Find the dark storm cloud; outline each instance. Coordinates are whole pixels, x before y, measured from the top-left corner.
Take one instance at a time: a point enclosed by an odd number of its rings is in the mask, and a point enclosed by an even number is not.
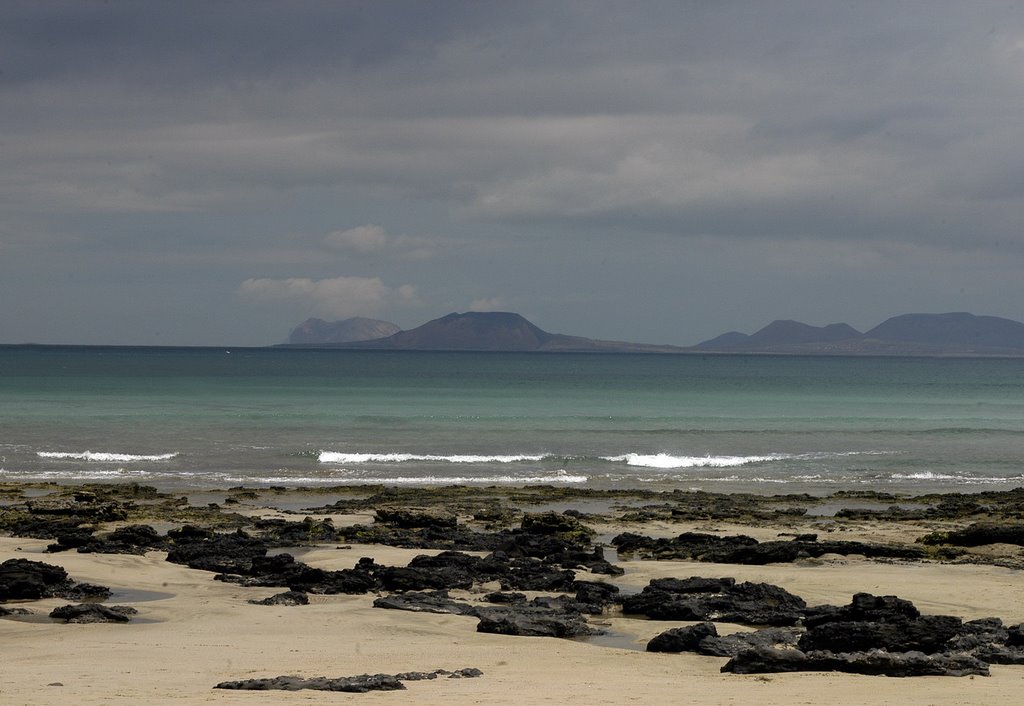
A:
[[[29,292],[32,282],[50,282],[49,296],[91,300],[82,280],[106,283],[95,299],[106,306],[119,294],[145,307],[147,294],[119,281],[118,264],[147,269],[158,280],[186,279],[224,307],[223,317],[240,316],[254,292],[282,307],[279,316],[298,316],[300,299],[337,312],[371,299],[381,316],[418,303],[409,317],[484,304],[532,307],[543,320],[573,322],[568,302],[599,285],[604,262],[625,262],[656,275],[676,257],[714,262],[737,278],[754,279],[765,252],[811,251],[825,281],[832,270],[877,289],[879,276],[920,278],[922,261],[953,271],[962,257],[1005,262],[983,267],[992,283],[1011,275],[1024,251],[1024,11],[1006,3],[634,2],[249,2],[29,2],[0,4],[0,243],[11,291]],[[958,308],[992,309],[998,287],[965,301],[922,285],[918,290]],[[759,298],[751,317],[789,316],[794,291]],[[592,243],[602,257],[545,275],[546,258],[572,258]],[[848,297],[805,294],[824,311],[849,311]],[[652,291],[626,308],[673,301],[669,293]],[[641,331],[579,331],[607,337],[646,336]],[[412,244],[446,242],[444,258]],[[708,335],[740,322],[701,322]],[[871,325],[881,303],[861,315]],[[1021,286],[1007,280],[1005,298]],[[869,254],[851,260],[851,246]]]

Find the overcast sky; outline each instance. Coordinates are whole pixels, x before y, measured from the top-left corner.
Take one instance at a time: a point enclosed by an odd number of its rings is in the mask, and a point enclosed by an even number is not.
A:
[[[862,331],[899,313],[962,311],[1024,319],[1024,2],[682,2],[523,1],[171,2],[0,2],[0,343],[262,345],[280,342],[306,317],[375,316],[408,328],[456,310],[516,310],[547,331],[638,342],[692,344],[728,330],[751,332],[779,317],[820,325],[844,320]]]

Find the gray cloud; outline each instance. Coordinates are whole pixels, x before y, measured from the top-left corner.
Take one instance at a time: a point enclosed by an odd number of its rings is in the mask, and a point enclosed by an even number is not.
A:
[[[390,305],[408,306],[417,303],[416,291],[413,285],[402,285],[398,287],[387,286],[378,278],[341,276],[327,279],[293,278],[284,279],[250,278],[241,283],[239,290],[243,296],[258,299],[281,300],[297,300],[310,303],[314,313],[335,318],[345,318],[366,313],[376,313]]]
[[[910,308],[963,309],[1024,318],[1019,270],[1024,256],[1024,127],[1019,119],[1024,57],[1024,9],[996,2],[863,3],[551,2],[256,2],[8,3],[0,6],[0,321],[10,340],[47,340],[47,324],[94,342],[165,342],[168,329],[146,331],[147,312],[182,317],[173,329],[183,342],[274,342],[301,316],[332,311],[406,318],[464,308],[518,307],[549,329],[594,336],[687,343],[727,328],[753,327],[777,316],[806,316],[817,324],[844,317],[861,326]],[[186,290],[218,305],[190,328]],[[423,308],[412,308],[401,287],[412,287]]]
[[[429,238],[419,236],[395,235],[388,233],[386,229],[378,225],[368,224],[329,233],[323,239],[325,245],[330,248],[362,255],[390,255],[419,260],[430,258],[437,244]]]

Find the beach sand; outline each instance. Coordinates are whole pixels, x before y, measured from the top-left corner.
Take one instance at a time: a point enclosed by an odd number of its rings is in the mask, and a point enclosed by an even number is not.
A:
[[[592,619],[613,631],[612,637],[587,641],[480,634],[473,618],[372,608],[373,595],[310,596],[310,606],[253,606],[246,601],[276,594],[282,589],[244,587],[216,581],[211,574],[167,562],[163,552],[134,555],[44,553],[48,540],[0,537],[0,561],[18,557],[60,565],[76,580],[110,586],[115,594],[106,604],[134,606],[139,612],[130,624],[58,624],[41,617],[68,600],[52,599],[24,603],[37,617],[0,620],[0,704],[296,704],[300,703],[431,704],[890,704],[1018,704],[1024,691],[1024,666],[992,666],[990,677],[937,677],[895,678],[823,673],[743,675],[719,673],[726,659],[687,654],[645,653],[646,640],[678,623],[617,617]],[[1020,571],[996,566],[901,562],[880,563],[846,556],[789,564],[742,566],[674,561],[625,561],[626,575],[614,579],[621,587],[639,590],[653,577],[725,576],[777,584],[813,603],[847,604],[855,591],[897,595],[912,601],[925,613],[949,614],[968,619],[996,616],[1011,624],[1024,621],[1024,583]],[[341,677],[362,674],[465,669],[481,669],[482,677],[406,682],[407,691],[354,694],[313,691],[231,691],[212,688],[218,682],[285,675]],[[372,557],[380,564],[403,565],[423,551],[372,545],[322,546],[301,553],[302,562],[329,569],[352,567],[360,557]],[[862,522],[860,533],[873,538],[894,530]],[[660,529],[675,534],[688,528],[674,524]],[[719,623],[722,634],[744,628]],[[652,527],[636,526],[632,530],[651,533]],[[771,537],[777,530],[759,529]]]

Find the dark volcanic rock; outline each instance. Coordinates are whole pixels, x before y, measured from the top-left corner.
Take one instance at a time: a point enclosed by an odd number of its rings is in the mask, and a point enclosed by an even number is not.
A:
[[[30,516],[24,513],[5,513],[0,510],[0,528],[12,536],[43,539],[56,539],[64,535],[91,535],[93,530],[87,527],[81,527],[82,521],[78,518],[55,518],[47,516]]]
[[[339,541],[368,544],[379,544],[404,548],[479,551],[493,551],[508,540],[502,533],[480,533],[464,527],[429,526],[410,528],[405,528],[383,523],[375,523],[371,525],[354,525],[337,528],[337,536]]]
[[[379,589],[380,583],[373,573],[379,567],[370,558],[361,558],[354,569],[328,570],[312,567],[297,561],[290,554],[281,554],[269,557],[257,557],[252,560],[247,578],[237,578],[225,575],[217,576],[225,580],[232,580],[243,585],[272,587],[285,586],[292,590],[316,594],[360,594]]]
[[[330,519],[315,519],[307,517],[299,522],[290,522],[276,518],[269,518],[257,520],[254,525],[255,529],[278,545],[291,546],[319,543],[334,542],[338,540],[338,534]]]
[[[43,499],[25,502],[26,508],[30,514],[41,517],[73,519],[77,524],[119,521],[127,519],[131,504],[114,501],[106,502],[87,502]]]
[[[745,674],[783,672],[816,671],[830,671],[899,677],[920,676],[948,676],[989,675],[988,665],[973,656],[962,654],[946,654],[928,655],[918,652],[907,652],[893,653],[882,651],[839,653],[811,651],[806,653],[799,650],[758,647],[740,653],[723,666],[721,671]]]
[[[411,592],[380,597],[374,600],[373,606],[379,608],[443,614],[466,615],[477,617],[479,612],[477,607],[470,604],[457,601],[450,599],[446,590],[428,592]]]
[[[776,586],[768,584],[744,582],[739,584],[731,583],[729,579],[690,579],[679,583],[674,579],[653,581],[640,593],[623,599],[623,612],[628,613],[640,613],[657,620],[708,621],[734,622],[742,624],[783,626],[796,624],[802,617],[806,604],[802,599]]]
[[[358,693],[365,693],[371,691],[387,691],[402,690],[406,688],[396,676],[381,674],[371,675],[365,674],[352,677],[329,678],[323,677],[308,679],[295,676],[283,676],[271,678],[221,682],[213,687],[219,689],[242,690],[282,690],[286,691],[313,690]]]
[[[918,618],[889,622],[847,621],[829,622],[810,628],[799,640],[798,645],[801,650],[827,650],[835,652],[860,652],[876,649],[883,649],[890,652],[909,652],[914,651],[932,654],[946,651],[950,640],[954,638],[962,628],[962,620],[951,616],[923,616]]]
[[[704,639],[700,642],[695,651],[703,655],[725,657],[733,657],[746,650],[756,647],[782,648],[795,647],[800,633],[795,628],[766,628],[751,632],[735,633],[724,636],[711,636]]]
[[[809,628],[830,622],[846,621],[867,622],[901,622],[920,617],[920,612],[910,601],[893,596],[877,596],[864,592],[854,594],[849,605],[841,607],[829,606],[820,606],[808,609],[805,616],[804,625]]]
[[[175,536],[168,532],[173,541],[173,545],[168,552],[167,561],[206,571],[245,575],[251,572],[254,559],[265,556],[270,547],[265,540],[253,537],[243,532],[239,531],[231,534],[204,533],[197,536],[191,533]]]
[[[52,618],[59,619],[69,623],[126,623],[130,621],[130,616],[138,613],[136,609],[128,606],[107,606],[96,603],[86,603],[88,604],[67,605],[55,609],[48,615]]]
[[[754,538],[743,535],[721,537],[716,535],[687,532],[673,538],[652,538],[630,533],[623,533],[612,539],[611,543],[622,553],[657,559],[684,559],[720,563],[755,565],[789,562],[804,558],[817,558],[826,554],[861,555],[870,558],[922,559],[928,554],[919,548],[846,541],[819,541],[805,537],[784,541],[757,542]]]
[[[507,605],[524,605],[527,601],[525,594],[517,592],[492,592],[483,596],[483,600],[491,603]]]
[[[986,644],[978,647],[971,652],[974,656],[984,662],[991,664],[1014,665],[1019,665],[1024,664],[1024,651],[1020,648],[994,644]]]
[[[703,533],[685,532],[674,538],[652,538],[632,533],[624,533],[612,538],[611,543],[620,553],[631,554],[635,553],[645,557],[660,559],[698,559],[706,554],[713,552],[717,554],[726,551],[732,551],[739,547],[752,546],[758,543],[754,538],[743,535],[724,537]]]
[[[587,613],[600,614],[604,608],[616,602],[619,592],[619,587],[604,582],[576,580],[572,585],[575,590],[575,601],[583,605],[589,606]]]
[[[261,600],[248,600],[250,604],[271,606],[275,605],[292,606],[309,604],[309,599],[306,593],[299,591],[287,591],[266,598]]]
[[[502,590],[570,591],[575,579],[575,573],[570,570],[562,570],[554,569],[540,560],[530,559],[519,559],[509,563],[507,572],[498,579]]]
[[[108,588],[89,584],[73,582],[62,567],[24,559],[18,558],[8,560],[0,564],[0,601],[57,597],[80,600],[84,598],[105,598],[110,593]]]
[[[163,549],[166,545],[166,540],[150,525],[129,525],[117,529],[105,536],[99,537],[92,533],[80,530],[57,536],[57,542],[46,547],[48,552],[57,552],[74,548],[81,553],[134,554],[140,555],[151,550]]]
[[[703,622],[693,626],[671,629],[656,636],[647,643],[646,650],[650,652],[661,652],[676,653],[686,651],[694,651],[705,638],[718,636],[717,630],[711,622]]]
[[[0,617],[5,617],[15,615],[21,616],[26,615],[32,615],[32,611],[22,608],[6,608],[0,605]]]
[[[931,654],[947,651],[951,640],[966,632],[961,619],[951,616],[922,615],[911,602],[892,596],[876,596],[866,593],[855,594],[849,606],[809,611],[804,623],[808,629],[799,641],[800,650],[829,650],[835,652],[860,652],[875,649],[882,649],[892,652],[909,652],[916,651]],[[969,633],[980,633],[979,625],[965,629]]]
[[[391,591],[418,591],[427,589],[470,588],[474,582],[474,576],[455,568],[382,567],[375,574],[384,589]]]
[[[305,689],[357,693],[364,693],[370,691],[388,691],[405,689],[403,681],[432,680],[442,676],[449,678],[475,678],[484,675],[481,670],[474,668],[465,668],[453,671],[439,669],[432,672],[408,672],[391,675],[382,674],[335,678],[319,677],[308,679],[295,676],[282,676],[271,678],[223,682],[218,684],[213,688],[239,690],[276,690],[295,691]]]
[[[458,524],[456,516],[450,513],[437,510],[413,510],[402,508],[378,508],[375,514],[376,522],[387,524],[402,528],[455,528]]]
[[[581,545],[588,545],[595,532],[577,519],[574,515],[552,511],[540,513],[525,513],[521,523],[521,528],[524,533],[535,535],[554,536],[572,544]]]
[[[56,566],[24,559],[11,559],[0,564],[0,600],[25,599],[37,599],[57,595],[57,592],[70,587],[73,583],[63,568]]]
[[[1024,524],[1017,523],[1013,524],[975,523],[961,530],[945,532],[935,532],[921,537],[918,541],[927,545],[947,544],[957,546],[971,547],[999,543],[1024,546]]]
[[[481,632],[520,636],[573,637],[598,634],[602,632],[590,627],[581,614],[586,611],[586,606],[577,603],[567,596],[552,597],[539,597],[528,603],[516,601],[499,606],[475,605],[450,599],[446,591],[396,594],[375,599],[374,607],[424,612],[473,616],[479,618],[477,630]]]
[[[577,615],[537,610],[490,609],[481,615],[477,628],[477,632],[519,636],[535,636],[567,638],[600,634],[601,632],[590,627],[584,618]]]

